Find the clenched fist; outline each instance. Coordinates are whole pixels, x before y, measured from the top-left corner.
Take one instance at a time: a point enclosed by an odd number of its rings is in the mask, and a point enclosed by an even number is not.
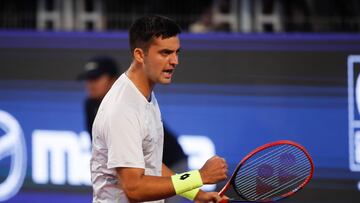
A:
[[[225,180],[227,177],[227,172],[228,166],[225,160],[225,159],[222,158],[218,156],[214,156],[206,161],[206,162],[203,166],[199,171],[201,175],[203,183],[204,184],[214,184],[221,181]]]

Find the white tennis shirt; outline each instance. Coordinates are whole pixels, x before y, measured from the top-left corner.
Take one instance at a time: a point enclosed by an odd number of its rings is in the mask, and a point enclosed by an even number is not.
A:
[[[142,168],[145,169],[145,175],[161,176],[163,145],[163,125],[161,119],[161,115],[157,101],[153,92],[150,103],[125,74],[122,74],[113,85],[104,98],[100,106],[93,125],[93,140],[91,164],[91,175],[93,187],[93,203],[125,203],[129,202],[125,194],[117,177],[115,168],[120,167]],[[161,203],[165,201],[161,200],[153,202]]]

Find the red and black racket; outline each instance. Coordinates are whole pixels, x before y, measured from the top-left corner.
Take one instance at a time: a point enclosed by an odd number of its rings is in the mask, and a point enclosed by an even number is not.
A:
[[[222,197],[231,185],[238,197],[236,198],[223,201],[220,203],[245,201],[252,202],[267,202],[276,201],[289,196],[295,193],[301,189],[311,180],[314,169],[313,162],[309,154],[304,147],[294,142],[284,140],[270,143],[269,143],[257,148],[249,154],[239,163],[231,177],[231,178],[219,193]]]

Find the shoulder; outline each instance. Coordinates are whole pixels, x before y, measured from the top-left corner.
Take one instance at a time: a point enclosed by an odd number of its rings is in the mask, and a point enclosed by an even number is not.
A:
[[[106,95],[103,100],[102,104],[103,108],[110,108],[111,110],[118,109],[122,111],[125,110],[130,110],[139,103],[139,98],[131,84],[128,80],[124,74],[123,73],[116,81]]]

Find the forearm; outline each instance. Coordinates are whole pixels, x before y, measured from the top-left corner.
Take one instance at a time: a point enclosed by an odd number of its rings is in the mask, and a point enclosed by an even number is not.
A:
[[[131,184],[123,185],[123,189],[124,189],[129,199],[130,199],[137,202],[141,201],[149,201],[162,199],[170,197],[176,194],[170,177],[166,177],[148,176],[144,175],[138,180],[136,184]]]
[[[138,182],[138,184],[134,186],[128,187],[130,193],[132,193],[131,196],[141,197],[141,200],[136,200],[139,201],[146,201],[159,199],[160,196],[162,196],[160,199],[166,198],[175,195],[175,191],[170,177],[175,173],[164,164],[162,164],[162,177],[152,176],[147,176],[143,175],[140,182]],[[154,191],[159,191],[159,193],[154,194]]]
[[[212,174],[206,171],[213,171],[212,169],[204,166],[203,173],[202,175],[200,171],[189,171],[185,173],[176,175],[169,169],[166,165],[162,164],[162,172],[161,176],[149,176],[144,174],[145,170],[138,168],[116,168],[117,172],[122,188],[127,196],[131,201],[146,201],[157,200],[167,198],[172,196],[176,194],[180,194],[185,197],[193,199],[197,193],[196,191],[190,192],[190,191],[196,188],[200,187],[204,184],[214,182],[208,182],[204,181],[204,176],[212,178]],[[214,156],[213,160],[218,160],[220,159]]]
[[[172,175],[172,171],[163,164],[163,171],[162,176],[151,176],[145,175],[143,169],[135,168],[118,168],[117,172],[122,188],[127,196],[131,201],[146,201],[157,200],[167,198],[172,196],[176,194],[182,194],[187,191],[189,191],[198,187],[202,186],[201,176],[198,171],[194,171],[186,172],[186,174]],[[193,197],[197,194],[193,192],[194,194],[190,196],[194,196]],[[184,180],[182,176],[186,176]],[[190,195],[185,195],[186,197]]]

